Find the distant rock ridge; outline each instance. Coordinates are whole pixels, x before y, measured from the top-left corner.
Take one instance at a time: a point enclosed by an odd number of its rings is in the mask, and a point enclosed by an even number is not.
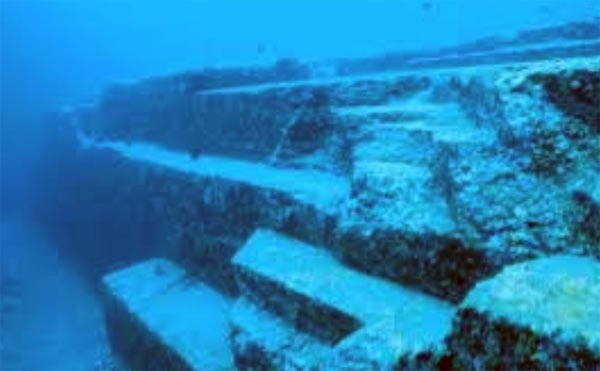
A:
[[[597,55],[600,40],[599,17],[595,17],[587,21],[573,22],[557,26],[525,30],[511,37],[488,37],[464,44],[431,50],[396,52],[391,51],[385,54],[361,59],[343,59],[336,62],[338,73],[344,75],[411,68],[434,67],[442,67],[450,65],[467,65],[505,62],[514,62],[524,60],[546,59],[554,57],[571,57],[578,54],[587,55]],[[571,44],[572,48],[567,47],[562,50],[561,45],[566,46]]]

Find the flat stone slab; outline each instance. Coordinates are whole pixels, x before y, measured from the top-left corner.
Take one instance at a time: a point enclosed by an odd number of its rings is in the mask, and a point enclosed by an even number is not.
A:
[[[455,308],[446,302],[375,277],[364,274],[343,265],[327,251],[284,236],[269,230],[257,230],[233,259],[234,265],[238,268],[242,294],[281,316],[301,330],[312,334],[324,340],[335,344],[360,328],[384,321],[392,328],[389,332],[395,337],[409,341],[422,351],[438,348],[449,331]],[[403,348],[396,348],[401,354]]]
[[[282,192],[298,200],[313,205],[320,210],[332,210],[349,194],[349,183],[342,178],[321,171],[278,168],[258,162],[252,162],[217,156],[200,156],[193,158],[186,153],[170,150],[153,144],[140,142],[128,143],[116,141],[96,141],[91,138],[80,135],[80,141],[83,147],[93,147],[109,149],[127,158],[168,168],[172,170],[202,177],[220,178],[261,188]]]
[[[141,369],[225,370],[233,369],[233,361],[227,340],[227,313],[229,305],[222,296],[202,284],[189,279],[183,270],[166,260],[160,259],[153,259],[107,275],[102,280],[107,296],[106,315],[109,334],[112,346],[131,367]]]
[[[506,368],[583,369],[600,369],[600,262],[590,258],[562,255],[552,256],[509,266],[496,276],[480,283],[469,293],[460,307],[459,318],[454,327],[453,334],[449,342],[459,365],[475,363],[486,369],[498,367]]]

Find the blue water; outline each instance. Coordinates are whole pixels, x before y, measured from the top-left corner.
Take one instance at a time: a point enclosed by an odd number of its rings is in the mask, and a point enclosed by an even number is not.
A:
[[[364,57],[390,51],[419,50],[459,44],[490,36],[510,36],[521,30],[589,19],[600,14],[600,0],[374,0],[238,1],[86,0],[0,0],[0,174],[2,243],[1,252],[3,280],[18,281],[20,291],[12,315],[18,314],[7,328],[3,321],[0,335],[2,350],[1,369],[56,370],[89,370],[100,366],[108,347],[102,329],[97,299],[86,281],[88,272],[77,271],[58,253],[60,241],[49,242],[26,216],[33,206],[30,193],[41,156],[49,155],[39,151],[44,114],[69,105],[91,102],[106,84],[208,67],[271,63],[281,58],[292,57],[307,61],[326,60],[341,57]],[[106,229],[118,236],[122,229],[106,221]],[[65,231],[65,233],[94,233],[90,231]],[[57,213],[70,212],[57,206]]]

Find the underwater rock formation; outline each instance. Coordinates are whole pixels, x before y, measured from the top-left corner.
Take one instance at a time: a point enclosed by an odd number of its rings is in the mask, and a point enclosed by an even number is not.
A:
[[[173,262],[153,261],[106,276],[108,324],[120,353],[165,354],[163,367],[199,368],[184,357],[190,344],[175,344],[161,335],[187,317],[194,306],[167,304],[160,295],[137,306],[138,269],[151,285],[176,272],[173,286],[158,288],[179,297],[210,291],[214,302],[224,303],[203,319],[225,318],[231,366],[241,369],[474,369],[555,365],[574,368],[595,365],[598,347],[559,341],[559,335],[514,320],[524,302],[509,297],[496,308],[490,308],[507,279],[528,271],[522,285],[537,274],[579,284],[579,274],[564,267],[571,264],[595,267],[600,257],[600,141],[598,137],[598,82],[600,59],[595,37],[576,37],[577,46],[563,44],[569,33],[541,54],[537,34],[522,35],[524,40],[503,47],[519,47],[518,53],[468,48],[458,57],[434,62],[441,69],[408,67],[396,72],[316,78],[294,62],[287,73],[223,71],[165,77],[108,91],[97,104],[60,115],[48,145],[61,144],[62,151],[46,161],[64,166],[74,179],[72,188],[62,191],[51,173],[40,179],[63,202],[89,208],[89,220],[73,217],[68,226],[96,229],[98,219],[108,224],[112,213],[123,208],[130,219],[111,221],[126,226],[94,243],[85,254],[103,254],[99,244],[116,246],[101,259],[103,271],[121,262],[161,256]],[[600,302],[595,291],[586,297],[586,315],[600,317]],[[556,327],[585,337],[582,327],[572,327],[557,315]],[[152,313],[163,309],[177,319],[155,322]],[[124,344],[122,327],[138,335],[133,344]],[[531,298],[546,294],[544,287],[530,287]],[[532,317],[546,309],[526,302]],[[54,217],[41,206],[36,212],[41,220]],[[116,248],[124,243],[134,245],[133,253]],[[565,49],[576,55],[559,60],[547,58],[565,55]],[[115,279],[133,291],[119,292]],[[110,200],[106,208],[97,208],[99,200]],[[487,65],[468,67],[483,59]],[[497,318],[493,310],[507,309]],[[572,297],[548,298],[566,302]]]
[[[455,357],[455,365],[458,369],[471,368],[484,370],[498,368],[531,369],[561,369],[592,370],[600,368],[600,323],[598,319],[598,304],[600,300],[600,262],[587,258],[559,255],[554,257],[535,260],[508,267],[495,277],[477,284],[461,305],[448,343]]]

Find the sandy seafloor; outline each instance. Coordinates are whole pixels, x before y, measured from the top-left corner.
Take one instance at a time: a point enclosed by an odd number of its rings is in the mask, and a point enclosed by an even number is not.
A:
[[[34,228],[19,220],[2,220],[0,228],[1,268],[1,282],[0,343],[1,349],[0,370],[97,370],[114,369],[114,364],[105,360],[111,359],[103,322],[102,313],[98,298],[93,292],[58,254],[56,250],[37,233]]]

